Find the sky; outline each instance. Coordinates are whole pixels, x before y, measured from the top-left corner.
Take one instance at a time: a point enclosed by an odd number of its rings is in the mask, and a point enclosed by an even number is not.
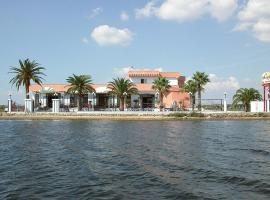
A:
[[[19,103],[23,103],[24,95],[24,90],[18,91],[8,83],[12,76],[8,73],[11,66],[18,66],[18,60],[28,58],[36,61],[46,68],[46,75],[44,83],[65,83],[66,78],[73,74],[91,74],[94,83],[106,83],[114,77],[124,76],[130,67],[137,69],[158,69],[164,71],[176,71],[189,78],[197,71],[205,72],[209,75],[211,82],[206,88],[202,98],[222,98],[225,91],[230,99],[237,89],[241,87],[253,87],[261,91],[261,76],[263,72],[270,71],[270,0],[264,0],[112,0],[23,0],[0,0],[0,104],[7,104],[8,94],[12,94],[12,98]]]

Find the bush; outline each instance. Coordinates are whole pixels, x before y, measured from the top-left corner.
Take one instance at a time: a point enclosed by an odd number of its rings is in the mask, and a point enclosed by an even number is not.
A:
[[[192,117],[202,117],[206,116],[202,113],[200,113],[192,112],[192,114],[191,112],[189,116]]]
[[[191,113],[173,113],[168,115],[171,117],[176,117],[180,118],[187,117],[204,117],[206,116],[202,113],[193,112]]]

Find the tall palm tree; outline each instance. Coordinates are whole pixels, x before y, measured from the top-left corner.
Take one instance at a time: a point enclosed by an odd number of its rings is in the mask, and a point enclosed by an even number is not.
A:
[[[195,82],[197,86],[198,98],[198,110],[201,111],[201,93],[204,89],[204,86],[208,83],[210,82],[209,76],[206,73],[202,72],[196,72],[194,73],[192,78]]]
[[[25,60],[19,60],[19,67],[10,67],[10,72],[8,73],[14,74],[14,77],[10,79],[10,84],[11,82],[13,86],[14,85],[14,83],[19,91],[20,86],[24,86],[25,88],[26,95],[26,99],[29,99],[29,89],[32,81],[37,84],[41,85],[44,78],[41,77],[43,76],[47,76],[41,71],[45,70],[45,68],[40,66],[40,64],[33,60],[34,61],[31,61],[28,59]]]
[[[250,108],[250,102],[253,101],[258,100],[262,100],[262,97],[258,90],[257,90],[253,88],[241,88],[237,90],[235,95],[233,97],[233,105],[236,105],[241,102],[243,105],[246,113],[247,112],[248,112]]]
[[[65,80],[70,84],[66,87],[70,87],[69,88],[66,92],[78,95],[79,98],[77,102],[79,112],[81,110],[82,106],[82,99],[84,95],[95,91],[95,90],[92,86],[92,79],[90,75],[78,75],[72,74],[74,75],[69,77]]]
[[[112,91],[110,93],[119,97],[120,101],[120,111],[123,111],[126,103],[125,101],[127,96],[132,94],[136,94],[138,91],[135,84],[130,81],[129,79],[121,78],[115,78],[117,79],[112,79],[114,80],[108,83],[108,89],[109,87]]]
[[[195,95],[197,91],[197,86],[195,81],[191,79],[192,80],[188,80],[184,85],[184,91],[189,93],[190,95],[191,102],[192,106],[192,111],[194,111],[195,101]]]
[[[159,98],[160,102],[159,104],[160,110],[161,111],[163,107],[163,99],[164,97],[168,92],[171,87],[169,83],[169,80],[163,77],[158,77],[158,78],[154,80],[153,84],[152,89],[156,90],[159,94]]]

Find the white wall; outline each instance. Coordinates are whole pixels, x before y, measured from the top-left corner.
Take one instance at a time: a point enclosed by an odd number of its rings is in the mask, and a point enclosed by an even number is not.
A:
[[[141,82],[141,79],[145,79],[147,80],[146,84],[152,84],[157,77],[130,77],[130,79],[133,83],[138,84],[142,83]],[[178,85],[178,80],[175,78],[166,78],[169,80],[169,84],[172,85]]]
[[[135,83],[136,84],[140,84],[141,83],[141,79],[146,79],[147,80],[146,84],[152,84],[156,78],[157,77],[130,77],[131,82]]]
[[[166,78],[169,80],[169,84],[172,85],[178,85],[178,80],[175,78]]]
[[[264,102],[262,101],[251,101],[250,105],[251,107],[251,112],[264,112]]]

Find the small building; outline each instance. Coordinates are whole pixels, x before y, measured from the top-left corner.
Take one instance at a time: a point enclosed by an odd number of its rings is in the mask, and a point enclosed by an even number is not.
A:
[[[176,72],[145,71],[137,71],[133,70],[128,72],[128,77],[136,86],[138,90],[138,94],[127,97],[127,107],[137,109],[153,109],[158,107],[159,95],[156,91],[152,89],[153,83],[154,80],[159,77],[163,77],[169,80],[171,87],[168,93],[163,99],[164,107],[169,109],[176,108],[187,109],[190,104],[189,94],[183,91],[183,86],[185,81],[185,77]],[[52,108],[52,99],[60,99],[60,107],[74,108],[77,106],[78,96],[75,94],[67,94],[68,85],[62,84],[46,84],[42,85],[30,85],[30,95],[34,102],[34,108],[44,108],[48,109]],[[107,87],[107,84],[94,84],[92,85],[96,92],[87,94],[83,98],[83,109],[105,110],[106,109],[115,109],[119,108],[119,97],[110,94],[110,88]]]

